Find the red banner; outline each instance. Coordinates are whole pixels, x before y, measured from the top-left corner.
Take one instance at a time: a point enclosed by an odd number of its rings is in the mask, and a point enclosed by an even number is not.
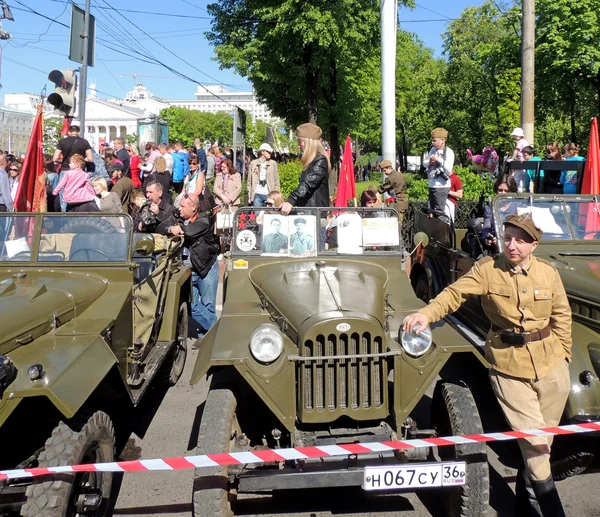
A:
[[[32,131],[21,173],[14,202],[14,207],[17,212],[43,212],[47,210],[46,189],[46,178],[44,172],[43,145],[43,134],[44,130],[43,119],[43,107],[40,105],[37,110],[33,125]]]
[[[356,190],[354,170],[352,154],[351,139],[349,135],[346,140],[343,158],[338,183],[335,205],[337,207],[347,207],[349,200],[356,198]]]

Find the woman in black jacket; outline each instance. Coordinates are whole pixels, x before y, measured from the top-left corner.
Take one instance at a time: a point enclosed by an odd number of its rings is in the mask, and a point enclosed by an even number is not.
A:
[[[303,165],[303,169],[298,187],[281,206],[282,214],[289,214],[293,207],[326,207],[330,205],[328,179],[331,167],[329,158],[320,140],[322,131],[316,124],[306,123],[298,127],[296,133],[298,138],[299,146],[303,153],[301,160]]]

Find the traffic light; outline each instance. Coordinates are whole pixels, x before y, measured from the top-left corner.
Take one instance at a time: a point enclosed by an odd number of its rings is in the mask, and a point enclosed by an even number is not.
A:
[[[54,70],[50,72],[48,79],[55,83],[55,92],[48,96],[48,102],[54,106],[55,110],[66,116],[73,116],[75,110],[76,104],[75,90],[77,85],[77,80],[75,71],[71,69],[65,70]]]

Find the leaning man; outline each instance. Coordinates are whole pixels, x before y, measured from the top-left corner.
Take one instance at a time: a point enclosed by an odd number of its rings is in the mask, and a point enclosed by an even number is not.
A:
[[[192,306],[192,317],[201,328],[198,337],[202,337],[213,326],[217,319],[216,310],[216,297],[219,278],[219,270],[217,258],[219,251],[215,241],[210,212],[200,210],[200,201],[197,196],[187,195],[182,197],[179,206],[179,214],[176,212],[158,225],[156,232],[165,235],[184,236],[184,245],[188,251],[192,269],[193,299]]]
[[[439,294],[428,306],[405,318],[403,325],[404,331],[412,331],[417,325],[422,329],[457,310],[471,294],[481,296],[482,309],[492,324],[486,342],[486,358],[492,366],[489,375],[494,392],[509,424],[515,430],[533,429],[559,425],[570,388],[568,362],[571,357],[571,311],[563,285],[557,270],[550,264],[532,255],[543,233],[534,223],[530,214],[510,215],[506,220],[503,239],[505,251],[494,258],[488,256],[476,262],[470,271]],[[521,438],[519,442],[525,465],[518,473],[516,487],[516,513],[520,515],[566,516],[551,474],[550,461],[551,437]]]

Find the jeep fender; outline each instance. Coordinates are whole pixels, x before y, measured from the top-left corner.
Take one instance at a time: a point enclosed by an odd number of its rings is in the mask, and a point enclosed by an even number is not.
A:
[[[60,413],[66,418],[72,418],[94,392],[117,362],[116,356],[101,335],[55,335],[49,334],[38,340],[31,346],[22,346],[10,353],[10,358],[17,369],[17,376],[6,389],[0,402],[0,426],[4,423],[10,414],[23,399],[31,397],[47,397]],[[44,373],[41,379],[33,381],[29,378],[28,371],[30,365],[41,363]],[[127,389],[123,383],[123,390]]]
[[[576,418],[596,420],[600,417],[600,384],[598,380],[592,382],[589,386],[582,383],[580,377],[582,371],[590,371],[597,379],[600,375],[600,334],[579,322],[573,321],[572,326],[572,359],[569,366],[571,388],[564,412],[564,419],[569,420]]]
[[[178,315],[178,310],[181,302],[191,303],[191,269],[184,266],[180,266],[179,270],[173,273],[169,281],[164,313],[162,322],[158,338],[159,342],[173,342],[176,338],[176,331]]]

